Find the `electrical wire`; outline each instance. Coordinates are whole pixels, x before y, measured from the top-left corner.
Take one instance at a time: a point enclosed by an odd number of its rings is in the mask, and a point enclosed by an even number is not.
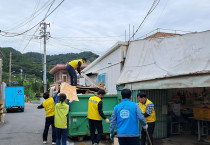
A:
[[[146,15],[143,20],[138,27],[135,32],[132,36],[130,39],[129,37],[128,45],[130,41],[130,40],[134,37],[145,21],[148,17],[154,10],[157,6],[159,4],[160,0],[154,0],[154,1],[151,7]]]
[[[99,39],[77,39],[79,40],[75,39],[63,39],[61,38],[49,37],[56,40],[61,40],[68,41],[66,40],[71,41],[91,41],[89,42],[94,41],[100,42],[99,41],[105,42],[108,41],[119,41],[119,38],[118,40],[112,39],[103,39],[105,40],[101,39],[97,40]]]
[[[42,13],[44,10],[45,9],[53,2],[49,3],[49,1],[47,2],[39,9],[35,11],[27,18],[23,20],[17,25],[9,29],[8,29],[4,31],[9,31],[20,28],[24,26],[29,23],[31,22],[29,21],[31,21]],[[40,1],[41,0],[39,0],[38,5]],[[39,13],[36,15],[34,14]]]
[[[103,38],[116,37],[124,37],[126,35],[119,35],[117,36],[102,36],[100,37],[94,36],[80,37],[58,37],[54,36],[56,37],[50,37],[53,38],[59,38],[63,39],[74,38]]]
[[[59,41],[60,42],[54,41],[49,41],[49,43],[48,41],[49,45],[56,47],[59,47],[59,51],[62,47],[68,47],[69,48],[78,50],[82,52],[83,51],[89,51],[94,52],[100,54],[104,53],[102,51],[98,51],[85,48],[80,48],[77,46],[73,46],[66,44],[64,44]],[[33,43],[37,43],[35,44],[39,43],[40,46],[41,44],[40,45],[41,41],[40,42],[36,41],[31,41]],[[24,41],[29,41],[28,39],[24,39]],[[66,50],[65,51],[66,53]]]
[[[15,37],[23,34],[31,30],[37,26],[44,20],[50,16],[60,5],[65,1],[63,0],[47,15],[45,15],[47,16],[38,23],[29,29],[23,32],[19,33],[12,33],[10,34],[14,34],[16,35],[11,35],[9,36],[1,34],[3,35],[1,36],[10,37]],[[10,33],[11,32],[1,31],[2,32],[6,33]]]
[[[38,31],[39,27],[40,26],[38,26],[34,33],[31,37],[27,44],[26,45],[23,49],[22,53],[23,53],[25,49],[26,49],[33,38],[36,32]],[[44,21],[46,19],[47,15],[55,1],[56,0],[53,0],[53,1],[47,11],[43,20]]]
[[[32,14],[32,18],[33,18],[36,13],[35,12],[37,11],[40,1],[41,0],[38,0],[37,3],[37,4],[34,9],[34,13]],[[34,19],[31,19],[30,23],[29,21],[29,25],[27,29],[29,29],[30,26],[33,20]],[[19,49],[22,45],[22,40],[19,45]],[[21,37],[23,38],[27,37],[24,35]],[[27,46],[30,42],[29,40],[29,42],[26,46],[27,48]],[[26,34],[27,35],[28,31]],[[33,38],[33,35],[32,36]]]

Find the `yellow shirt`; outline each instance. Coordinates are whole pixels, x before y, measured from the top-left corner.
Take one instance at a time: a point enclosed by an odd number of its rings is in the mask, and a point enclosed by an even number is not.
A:
[[[55,107],[55,127],[57,128],[66,129],[67,127],[67,116],[69,112],[69,107],[64,101],[61,105],[61,103],[57,103]]]
[[[155,122],[156,121],[156,117],[155,110],[154,107],[150,115],[151,116],[145,117],[145,118],[147,122],[148,123]],[[146,113],[146,110],[149,103],[152,103],[153,104],[148,98],[145,104],[139,102],[139,105],[143,114]]]
[[[75,69],[78,67],[78,62],[80,61],[82,65],[83,63],[82,59],[78,59],[80,60],[73,60],[68,63],[70,65]]]
[[[53,116],[54,116],[55,112],[55,103],[52,97],[49,98],[45,100],[44,100],[42,104],[45,109],[46,115],[46,117]]]
[[[101,100],[99,97],[95,96],[91,97],[90,96],[88,103],[88,119],[97,120],[102,120],[102,119],[98,111],[98,104]]]

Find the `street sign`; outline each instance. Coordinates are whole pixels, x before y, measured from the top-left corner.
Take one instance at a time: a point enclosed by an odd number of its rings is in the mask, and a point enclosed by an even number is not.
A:
[[[13,81],[13,84],[18,84],[18,82],[17,81]]]

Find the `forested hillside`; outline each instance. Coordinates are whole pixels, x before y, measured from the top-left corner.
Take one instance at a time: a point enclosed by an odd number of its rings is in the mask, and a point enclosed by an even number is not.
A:
[[[43,55],[39,53],[31,52],[23,54],[18,51],[14,49],[9,47],[5,48],[0,47],[0,51],[2,52],[4,56],[3,63],[3,72],[9,72],[9,62],[10,52],[12,52],[12,71],[15,71],[14,74],[20,74],[20,69],[23,69],[23,77],[24,75],[25,74],[34,75],[37,77],[42,78],[43,73],[42,72],[43,68],[42,67],[42,59]],[[74,59],[79,59],[83,57],[85,57],[91,62],[97,58],[99,56],[91,52],[82,52],[80,53],[71,53],[65,54],[51,55],[47,55],[47,71],[49,72],[50,69],[57,64],[60,64],[65,63]],[[47,77],[49,81],[52,81],[53,80],[53,76],[48,73],[47,72]],[[4,78],[8,76],[3,75],[3,80],[7,80],[7,78]]]

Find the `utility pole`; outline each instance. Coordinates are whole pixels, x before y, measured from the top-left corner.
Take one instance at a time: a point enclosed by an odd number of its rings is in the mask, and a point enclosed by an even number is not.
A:
[[[10,52],[10,56],[9,67],[9,86],[11,86],[11,66],[12,56],[12,52]]]
[[[3,55],[0,51],[0,122],[3,123],[4,123],[4,117],[3,110],[3,106],[5,105],[4,101],[5,102],[3,98],[2,97],[2,73],[3,59]]]
[[[1,54],[0,58],[0,102],[3,102],[2,97],[2,92],[1,91],[2,91],[1,87],[2,89],[2,73],[3,59]],[[1,105],[0,107],[1,109]]]
[[[20,70],[21,76],[21,81],[22,79],[22,74],[23,70],[21,68]]]
[[[50,35],[50,33],[45,30],[47,30],[47,26],[51,27],[50,26],[50,24],[46,24],[45,22],[41,22],[40,27],[41,27],[40,32],[40,36],[41,34],[40,39],[43,38],[44,38],[44,51],[43,66],[43,77],[44,91],[45,93],[47,90],[47,80],[46,73],[47,75],[46,66],[46,40],[49,39]]]

